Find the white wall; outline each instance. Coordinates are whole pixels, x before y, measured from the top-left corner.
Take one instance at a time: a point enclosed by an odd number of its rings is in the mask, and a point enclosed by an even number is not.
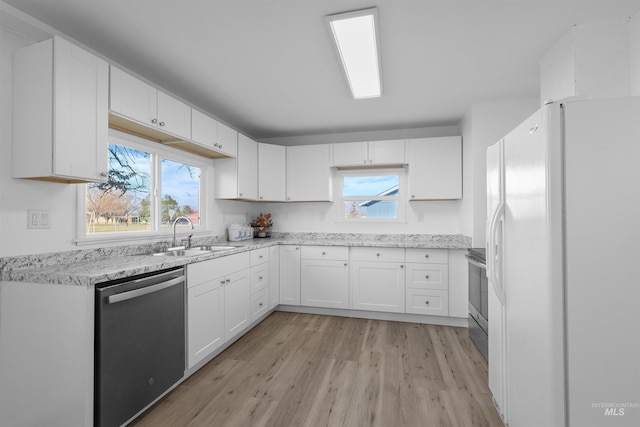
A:
[[[465,167],[472,173],[464,178],[464,185],[470,196],[462,207],[462,213],[461,217],[463,233],[472,237],[473,247],[485,247],[486,197],[486,148],[496,142],[532,114],[539,108],[539,98],[525,98],[521,99],[494,102],[490,102],[473,104],[467,112],[461,125],[464,140],[467,145],[464,157],[467,162],[472,162],[471,166]]]
[[[629,59],[630,67],[630,85],[631,95],[640,95],[640,11],[629,20],[629,41],[630,61]]]

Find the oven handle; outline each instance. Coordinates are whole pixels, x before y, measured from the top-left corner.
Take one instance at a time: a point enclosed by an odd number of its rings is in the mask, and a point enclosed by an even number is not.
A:
[[[107,298],[107,303],[110,304],[116,303],[132,299],[153,293],[176,285],[184,282],[184,275],[164,282],[145,287],[112,295]]]
[[[472,258],[467,254],[465,254],[465,256],[470,264],[483,269],[486,269],[486,264],[483,264],[477,261]]]

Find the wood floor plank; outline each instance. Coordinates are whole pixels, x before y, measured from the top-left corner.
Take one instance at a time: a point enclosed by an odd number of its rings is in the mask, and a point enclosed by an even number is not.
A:
[[[402,427],[432,426],[443,427],[503,427],[502,423],[493,405],[487,385],[487,365],[471,341],[465,328],[291,313],[275,312],[187,380],[130,425],[138,427],[202,427],[206,426],[315,427]]]

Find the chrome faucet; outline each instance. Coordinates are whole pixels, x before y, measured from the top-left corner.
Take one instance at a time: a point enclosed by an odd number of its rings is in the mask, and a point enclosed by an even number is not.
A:
[[[176,225],[180,219],[185,219],[191,224],[191,228],[194,229],[194,225],[193,223],[188,217],[184,216],[179,216],[174,220],[173,225],[173,234],[172,247],[176,247]],[[189,247],[190,245],[190,238],[189,240]]]

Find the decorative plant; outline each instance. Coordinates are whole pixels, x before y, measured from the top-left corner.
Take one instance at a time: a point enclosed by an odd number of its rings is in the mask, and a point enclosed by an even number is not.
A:
[[[270,213],[264,214],[260,213],[260,215],[253,221],[251,225],[254,227],[258,227],[261,230],[266,230],[267,228],[272,226],[272,217]]]

